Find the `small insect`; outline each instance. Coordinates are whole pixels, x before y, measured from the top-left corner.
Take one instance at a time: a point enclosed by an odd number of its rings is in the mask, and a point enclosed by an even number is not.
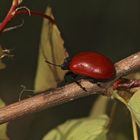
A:
[[[69,70],[70,74],[71,72],[74,78],[73,79],[77,76],[80,76],[85,79],[89,79],[91,81],[93,80],[95,83],[95,80],[100,81],[104,81],[112,79],[115,77],[116,71],[114,65],[110,59],[102,54],[95,52],[80,52],[70,59],[69,57],[65,59],[63,64],[60,65],[54,64],[46,60],[46,62],[52,65],[58,66],[62,68],[61,69],[65,70]],[[75,81],[77,84],[81,86],[77,81]]]

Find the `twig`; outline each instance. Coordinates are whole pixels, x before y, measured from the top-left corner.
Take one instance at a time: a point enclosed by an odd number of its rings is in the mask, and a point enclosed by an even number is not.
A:
[[[57,23],[55,21],[55,19],[54,19],[50,16],[45,14],[42,12],[35,11],[31,10],[28,11],[25,9],[21,10],[16,11],[16,15],[24,14],[28,14],[36,16],[39,16],[49,20],[52,24],[53,24]]]
[[[21,0],[13,0],[11,7],[8,13],[0,25],[0,32],[2,32],[10,21],[14,18],[16,11],[17,6],[23,1]]]
[[[47,108],[51,107],[67,102],[74,100],[78,98],[95,94],[103,94],[107,96],[110,96],[110,94],[108,94],[108,89],[110,89],[113,82],[115,80],[112,80],[112,82],[108,82],[104,83],[104,87],[102,86],[98,86],[97,84],[89,83],[91,82],[84,80],[80,80],[81,84],[86,88],[87,92],[86,92],[83,90],[76,84],[75,83],[69,84],[63,87],[57,88],[53,90],[43,92],[40,94],[35,96],[10,105],[4,107],[0,109],[0,124],[10,121],[25,115],[40,111]],[[132,72],[140,69],[140,52],[137,53],[132,55],[126,58],[115,64],[116,70],[116,77],[118,78],[121,76],[123,76]]]
[[[138,136],[138,132],[137,125],[134,118],[132,114],[131,113],[131,118],[133,131],[133,136],[134,140],[138,140],[139,139]]]
[[[140,52],[137,53],[126,58],[122,60],[115,64],[115,65],[117,72],[117,77],[120,77],[126,75],[135,71],[136,70],[140,69]]]
[[[0,24],[0,33],[3,32],[11,30],[16,28],[20,26],[9,27],[11,28],[5,29],[5,28],[8,24],[16,15],[25,14],[39,16],[49,20],[52,24],[55,24],[56,23],[54,19],[51,17],[41,12],[35,11],[33,11],[29,9],[25,6],[23,6],[19,7],[20,3],[21,5],[22,0],[13,0],[13,1],[9,10],[9,11],[6,16]]]

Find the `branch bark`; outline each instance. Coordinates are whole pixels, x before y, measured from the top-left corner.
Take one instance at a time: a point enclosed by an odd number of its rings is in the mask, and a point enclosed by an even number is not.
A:
[[[44,109],[51,107],[67,102],[74,100],[78,98],[95,94],[103,94],[107,96],[111,96],[111,94],[108,94],[108,89],[110,89],[114,80],[104,83],[103,82],[103,86],[99,86],[96,84],[90,83],[90,82],[85,80],[81,80],[81,85],[85,87],[87,90],[87,92],[86,92],[80,88],[77,84],[73,83],[67,85],[63,87],[61,87],[48,91],[43,92],[40,94],[30,98],[12,104],[4,107],[0,109],[0,124],[10,121],[23,116],[27,114],[32,114],[30,113],[38,112]],[[140,69],[140,52],[137,53],[132,55],[120,61],[115,64],[116,72],[116,76],[115,80],[120,77],[128,74],[132,72]]]

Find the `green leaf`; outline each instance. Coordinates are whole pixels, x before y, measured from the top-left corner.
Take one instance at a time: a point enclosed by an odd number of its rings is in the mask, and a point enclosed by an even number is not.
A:
[[[104,131],[99,135],[98,136],[95,140],[107,140],[107,132],[109,131],[106,130]],[[91,140],[93,140],[92,138]]]
[[[109,120],[109,118],[105,115],[103,115],[95,119],[87,118],[81,119],[77,119],[68,121],[62,125],[59,126],[53,130],[47,135],[42,139],[45,140],[101,140],[107,140],[107,139],[106,135],[108,131],[107,128]]]
[[[47,90],[47,89],[56,87],[59,82],[63,80],[64,76],[64,75],[66,71],[62,70],[59,67],[53,66],[45,62],[45,60],[47,60],[55,64],[62,64],[66,56],[66,52],[64,46],[64,42],[56,25],[56,24],[51,23],[49,20],[44,19],[42,30],[40,46],[39,52],[38,65],[35,80],[35,85],[34,85],[36,93],[37,92]],[[52,17],[53,19],[52,11],[50,7],[46,9],[46,14]]]
[[[134,94],[129,101],[127,106],[135,120],[139,127],[140,127],[140,90],[139,90],[135,93]]]
[[[5,124],[0,125],[0,140],[9,140],[9,139],[6,133],[7,129],[7,123],[3,123]],[[0,107],[6,106],[5,105],[5,104],[0,98]]]

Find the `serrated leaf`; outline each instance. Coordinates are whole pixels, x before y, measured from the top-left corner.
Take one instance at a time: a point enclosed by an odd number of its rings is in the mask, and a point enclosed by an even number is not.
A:
[[[0,140],[9,140],[9,139],[6,133],[7,129],[7,123],[3,123],[5,124],[0,125]],[[0,98],[0,108],[4,106],[5,106],[5,104]]]
[[[129,101],[127,106],[134,118],[139,127],[140,127],[140,90],[139,90],[135,93],[134,94]]]
[[[45,90],[56,87],[59,82],[63,80],[65,72],[66,71],[61,70],[61,68],[54,66],[50,65],[44,61],[47,60],[55,64],[62,64],[66,56],[66,52],[64,46],[64,42],[56,25],[45,19],[43,23],[43,27],[42,30],[40,47],[39,54],[37,71],[35,81],[35,91],[37,92]],[[53,19],[52,11],[50,7],[48,8],[47,9],[46,14],[52,17]]]
[[[103,115],[95,119],[88,118],[72,120],[68,121],[62,125],[58,126],[57,128],[53,130],[47,135],[42,139],[44,140],[99,140],[101,138],[103,140],[107,140],[106,136],[107,132],[108,132],[107,127],[109,120],[109,118],[105,115]]]

